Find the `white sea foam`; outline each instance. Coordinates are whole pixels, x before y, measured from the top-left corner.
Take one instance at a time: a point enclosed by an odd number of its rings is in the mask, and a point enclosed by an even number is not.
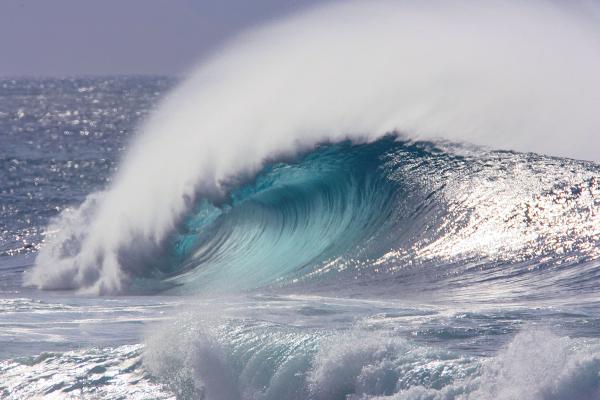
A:
[[[257,170],[266,157],[294,152],[319,142],[343,139],[372,140],[394,130],[416,138],[440,137],[509,149],[540,152],[598,161],[600,85],[600,28],[598,7],[592,3],[567,4],[538,1],[431,1],[399,1],[347,2],[317,8],[243,34],[202,65],[164,103],[159,111],[145,124],[125,159],[112,187],[99,200],[92,196],[77,212],[63,215],[54,226],[60,233],[41,250],[34,269],[26,276],[26,284],[44,288],[75,288],[95,293],[124,291],[130,277],[159,259],[161,244],[197,195],[221,196],[226,188],[223,182],[232,177]]]
[[[524,400],[583,400],[600,398],[600,349],[597,344],[592,345],[564,337],[559,337],[545,330],[529,330],[517,335],[510,345],[484,367],[479,390],[470,398],[490,400],[506,400],[518,398]]]
[[[152,335],[146,344],[144,364],[151,373],[182,398],[231,399],[282,399],[411,400],[586,400],[600,398],[600,347],[597,341],[561,337],[545,329],[526,327],[505,347],[489,358],[462,356],[435,347],[418,344],[394,335],[390,332],[357,329],[337,332],[307,331],[287,332],[275,327],[237,326],[187,315],[174,326],[170,325]]]
[[[414,387],[390,397],[376,398],[382,400],[509,400],[515,399],[526,400],[587,400],[600,398],[600,348],[597,342],[593,344],[578,340],[558,336],[544,329],[526,329],[517,335],[509,345],[494,357],[482,363],[481,374],[439,389],[420,387]]]

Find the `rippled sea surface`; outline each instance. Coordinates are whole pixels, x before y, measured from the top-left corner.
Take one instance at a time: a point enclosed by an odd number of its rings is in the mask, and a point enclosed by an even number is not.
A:
[[[177,81],[158,77],[111,77],[78,79],[0,80],[0,398],[189,399],[465,399],[574,400],[600,399],[600,222],[600,166],[587,162],[479,148],[462,144],[413,142],[392,137],[361,145],[346,143],[324,145],[296,159],[269,164],[255,180],[234,189],[226,205],[198,202],[171,240],[172,263],[132,280],[139,288],[154,278],[162,282],[151,290],[133,290],[120,295],[94,296],[71,290],[41,290],[23,286],[23,273],[33,267],[37,255],[53,234],[51,220],[78,207],[89,194],[107,188],[137,128]]]

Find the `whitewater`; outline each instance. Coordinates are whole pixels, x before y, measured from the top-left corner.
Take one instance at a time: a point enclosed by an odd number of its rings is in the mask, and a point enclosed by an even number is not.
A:
[[[600,213],[599,147],[600,143],[600,9],[595,2],[505,1],[341,2],[310,9],[241,33],[205,60],[182,81],[156,77],[108,77],[63,79],[6,79],[0,81],[1,199],[0,264],[0,389],[1,398],[286,399],[600,399]]]

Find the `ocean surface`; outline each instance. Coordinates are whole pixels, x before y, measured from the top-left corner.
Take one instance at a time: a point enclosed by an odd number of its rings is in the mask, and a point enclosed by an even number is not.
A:
[[[104,204],[137,130],[178,82],[161,77],[102,77],[79,79],[0,79],[0,398],[7,399],[291,399],[470,399],[571,400],[600,399],[600,165],[592,162],[487,148],[444,140],[413,140],[395,131],[374,140],[341,140],[324,142],[270,159],[254,171],[228,179],[221,194],[207,191],[185,198],[183,210],[163,235],[132,234],[111,248],[93,237]],[[164,157],[159,147],[150,158],[160,169],[179,160]],[[147,202],[148,193],[126,197],[137,209]],[[112,253],[121,267],[117,280],[108,262]],[[166,179],[138,171],[141,179]]]

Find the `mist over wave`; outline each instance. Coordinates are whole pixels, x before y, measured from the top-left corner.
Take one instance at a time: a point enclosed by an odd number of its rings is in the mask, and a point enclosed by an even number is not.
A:
[[[552,2],[461,2],[352,2],[321,7],[243,34],[198,68],[190,79],[168,97],[159,111],[147,121],[121,166],[113,185],[104,192],[91,195],[77,210],[66,213],[55,222],[56,233],[39,253],[35,267],[27,276],[26,284],[48,289],[77,289],[93,293],[124,292],[136,277],[152,278],[155,264],[169,264],[171,240],[203,198],[213,204],[223,204],[245,178],[255,175],[273,159],[305,154],[320,143],[335,143],[349,139],[354,144],[373,142],[392,132],[401,132],[405,138],[430,140],[435,138],[508,149],[595,160],[600,122],[596,109],[600,101],[600,33],[597,7],[586,3],[569,10]],[[595,190],[594,181],[587,185]]]

